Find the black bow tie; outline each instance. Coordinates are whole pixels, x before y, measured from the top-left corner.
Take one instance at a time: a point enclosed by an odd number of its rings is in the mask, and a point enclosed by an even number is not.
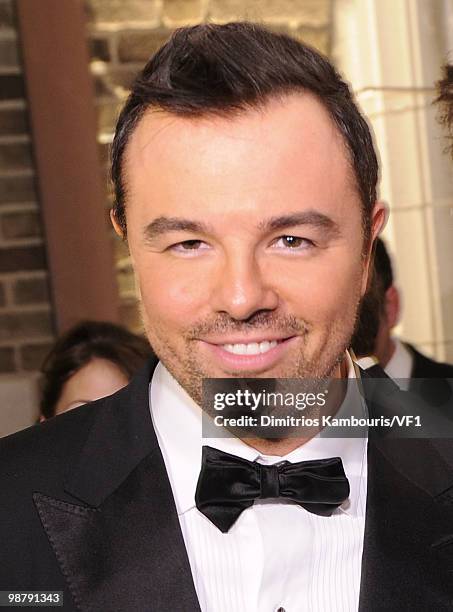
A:
[[[256,462],[252,462],[207,446],[203,446],[202,455],[202,465],[195,495],[196,506],[207,518],[223,532],[227,532],[244,510],[253,505],[255,499],[280,498],[295,502],[310,512],[323,516],[328,516],[348,498],[350,489],[340,457],[294,463],[286,461],[273,465],[263,465]]]

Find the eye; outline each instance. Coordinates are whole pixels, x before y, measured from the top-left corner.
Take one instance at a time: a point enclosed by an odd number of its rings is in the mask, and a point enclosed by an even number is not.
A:
[[[314,243],[310,240],[305,238],[289,235],[284,235],[286,236],[281,236],[275,240],[274,245],[273,243],[274,248],[280,248],[285,250],[300,251],[309,249],[315,247]]]
[[[198,251],[204,250],[209,247],[203,241],[194,239],[192,240],[186,240],[172,245],[168,247],[170,251],[185,254],[195,253]]]

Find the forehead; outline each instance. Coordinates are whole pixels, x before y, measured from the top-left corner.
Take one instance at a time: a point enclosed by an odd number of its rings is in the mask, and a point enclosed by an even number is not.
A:
[[[127,384],[127,377],[114,362],[101,358],[93,358],[70,377],[63,387],[62,397],[67,400],[72,399],[94,399],[111,393],[112,388],[116,388],[118,385]]]
[[[233,116],[182,117],[155,110],[146,112],[131,137],[125,154],[124,175],[127,198],[127,214],[133,214],[135,202],[153,204],[158,214],[167,202],[192,208],[220,207],[225,213],[232,207],[266,208],[266,214],[272,213],[275,204],[284,200],[294,208],[300,199],[312,201],[306,203],[313,207],[321,201],[338,200],[347,194],[357,196],[355,185],[344,140],[323,105],[311,94],[299,93],[271,100],[264,107],[251,109]]]

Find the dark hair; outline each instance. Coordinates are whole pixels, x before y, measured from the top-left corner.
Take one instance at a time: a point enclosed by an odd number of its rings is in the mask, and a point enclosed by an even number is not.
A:
[[[374,256],[373,263],[370,273],[370,279],[367,290],[362,299],[359,310],[354,334],[351,343],[352,348],[358,356],[373,354],[380,324],[380,320],[385,311],[385,296],[386,292],[392,285],[394,281],[392,263],[384,242],[381,238],[377,238],[374,247]]]
[[[41,369],[42,373],[40,412],[46,419],[55,415],[55,409],[62,392],[64,385],[70,377],[94,358],[106,359],[114,363],[130,379],[152,353],[151,347],[146,339],[132,333],[120,326],[106,322],[84,321],[73,327],[59,338],[45,360]]]
[[[176,30],[168,42],[152,57],[134,83],[128,99],[119,117],[112,146],[112,163],[111,176],[115,191],[114,216],[126,236],[125,198],[127,190],[122,170],[124,153],[132,133],[146,110],[155,107],[179,116],[231,115],[262,105],[271,98],[298,91],[315,94],[327,110],[342,136],[349,152],[363,211],[363,223],[365,238],[369,240],[371,211],[376,199],[376,186],[378,178],[378,165],[369,128],[353,100],[350,89],[327,59],[309,46],[299,42],[286,35],[274,33],[256,24],[245,22],[235,22],[223,25],[205,24]]]
[[[381,238],[377,238],[375,248],[373,267],[375,281],[379,284],[381,293],[384,294],[390,288],[394,281],[393,269],[390,257],[384,242]]]
[[[441,111],[440,118],[441,123],[449,130],[449,135],[450,139],[453,139],[453,64],[448,64],[443,67],[443,77],[437,84],[438,96],[435,101],[435,102],[440,104]],[[453,144],[450,144],[449,149],[453,155]]]

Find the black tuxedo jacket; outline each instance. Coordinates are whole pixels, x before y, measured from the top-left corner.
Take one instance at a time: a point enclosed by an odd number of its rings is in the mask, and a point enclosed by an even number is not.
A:
[[[148,384],[155,365],[154,360],[124,389],[114,395],[56,417],[47,422],[0,440],[0,590],[60,590],[64,592],[64,610],[123,612],[194,612],[200,610],[170,485],[149,413]],[[450,442],[409,439],[388,440],[370,438],[368,446],[368,488],[360,598],[360,611],[440,611],[453,609],[453,454]]]
[[[412,378],[426,378],[449,379],[453,379],[453,365],[432,360],[418,351],[411,345],[407,343],[406,345],[413,356],[413,365],[411,375]]]

